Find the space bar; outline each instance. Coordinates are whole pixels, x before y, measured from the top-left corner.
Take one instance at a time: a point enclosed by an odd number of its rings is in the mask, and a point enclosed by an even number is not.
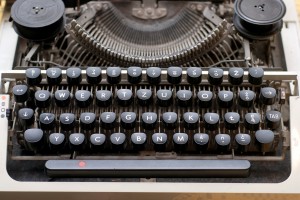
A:
[[[249,174],[251,163],[246,160],[48,160],[45,164],[46,172],[49,177],[125,177],[148,178],[171,177],[247,177]]]

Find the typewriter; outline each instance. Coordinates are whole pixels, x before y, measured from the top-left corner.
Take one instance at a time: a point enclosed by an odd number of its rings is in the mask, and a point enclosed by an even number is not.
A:
[[[76,192],[76,198],[92,198],[95,193],[105,194],[107,198],[130,198],[130,195],[163,194],[184,199],[179,193],[196,193],[201,194],[220,193],[297,193],[300,180],[299,171],[300,158],[298,113],[300,112],[297,73],[299,46],[291,1],[271,0],[160,1],[154,0],[124,1],[19,0],[5,3],[10,12],[6,27],[15,32],[14,40],[7,42],[16,46],[8,69],[1,72],[0,119],[1,129],[0,192],[4,198],[34,198],[40,192],[56,198]]]

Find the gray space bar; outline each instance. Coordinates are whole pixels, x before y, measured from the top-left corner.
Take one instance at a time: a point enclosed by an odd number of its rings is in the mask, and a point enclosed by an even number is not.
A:
[[[46,172],[49,177],[134,177],[139,178],[180,177],[245,177],[249,176],[250,167],[251,165],[249,161],[245,160],[48,160],[45,164]]]

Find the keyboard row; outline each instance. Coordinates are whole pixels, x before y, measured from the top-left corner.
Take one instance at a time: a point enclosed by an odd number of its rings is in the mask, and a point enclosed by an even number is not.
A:
[[[111,150],[115,150],[122,151],[126,145],[129,145],[131,150],[144,150],[148,139],[151,139],[150,144],[155,151],[164,151],[166,147],[167,143],[171,142],[173,150],[177,150],[184,151],[190,139],[192,141],[197,150],[205,151],[209,145],[209,143],[213,143],[217,150],[224,151],[228,151],[231,145],[237,147],[237,149],[242,151],[247,149],[247,148],[254,139],[255,146],[257,144],[266,151],[271,147],[275,137],[274,133],[270,130],[257,130],[253,136],[249,134],[239,133],[232,137],[231,135],[221,133],[211,136],[206,133],[195,133],[190,135],[191,139],[187,133],[175,133],[170,136],[166,133],[154,133],[147,136],[147,134],[142,132],[137,132],[130,134],[119,132],[107,135],[100,133],[95,133],[88,135],[81,133],[73,133],[69,134],[59,133],[44,133],[42,129],[33,128],[31,129],[27,129],[24,133],[25,146],[28,150],[37,151],[48,145],[53,150],[64,150],[67,145],[67,149],[79,151],[89,149],[99,150],[107,144]]]
[[[136,100],[140,106],[148,106],[154,102],[159,106],[164,107],[171,106],[175,101],[179,107],[186,107],[193,106],[193,102],[198,102],[197,104],[202,108],[210,108],[212,105],[214,100],[216,99],[220,108],[229,108],[233,106],[235,99],[235,93],[227,90],[223,90],[216,92],[216,97],[213,96],[215,92],[204,90],[199,91],[194,96],[192,90],[178,90],[175,95],[171,89],[160,89],[154,92],[150,89],[138,89],[136,92],[129,89],[118,89],[114,94],[109,90],[97,90],[94,95],[93,92],[86,90],[77,90],[74,94],[67,90],[56,90],[53,95],[49,90],[37,90],[34,94],[34,101],[36,106],[42,108],[50,107],[53,98],[57,107],[66,107],[70,105],[73,100],[78,107],[83,108],[87,107],[93,103],[94,99],[96,104],[100,107],[106,107],[111,105],[114,99],[116,100],[117,104],[124,107],[129,106]],[[277,99],[277,90],[271,87],[265,87],[260,89],[259,98],[259,102],[264,105],[271,105],[275,103]],[[251,90],[242,90],[237,93],[238,104],[243,107],[250,108],[253,104],[256,98],[256,93]],[[14,100],[19,103],[25,103],[30,97],[30,88],[26,85],[17,85],[13,87]]]
[[[160,84],[162,81],[162,68],[158,67],[150,67],[145,69],[134,66],[132,67],[126,68],[127,80],[130,84],[138,84],[142,82],[152,85]],[[183,82],[183,74],[186,74],[186,81],[190,84],[200,84],[202,81],[202,71],[200,67],[191,67],[184,69],[180,67],[173,66],[166,69],[168,83],[175,85]],[[102,69],[99,67],[88,67],[86,70],[86,80],[88,84],[95,85],[100,84],[102,80]],[[65,71],[66,75],[66,80],[69,85],[79,85],[82,81],[82,70],[77,67],[70,67]],[[106,82],[109,84],[120,84],[122,77],[122,69],[119,67],[107,67],[105,72],[106,76]],[[34,86],[41,84],[42,79],[41,69],[37,68],[28,68],[26,71],[26,76],[27,84]],[[228,72],[228,80],[231,85],[241,85],[244,80],[244,70],[241,68],[230,68]],[[50,85],[59,85],[62,81],[62,77],[63,71],[59,68],[48,68],[46,72],[47,82]],[[248,83],[255,85],[259,85],[263,83],[264,69],[255,67],[248,70]],[[224,71],[220,68],[210,68],[208,71],[208,77],[207,81],[212,85],[219,85],[223,83]],[[144,72],[147,80],[143,80],[143,74]]]
[[[39,127],[44,130],[53,130],[58,124],[61,129],[66,131],[73,130],[76,125],[76,121],[79,121],[80,127],[83,130],[93,130],[96,128],[96,124],[100,124],[100,127],[104,129],[111,130],[115,128],[118,122],[123,129],[131,130],[138,126],[147,130],[154,130],[157,126],[158,122],[162,121],[165,129],[172,130],[178,128],[181,120],[183,123],[183,127],[188,130],[194,130],[199,128],[201,118],[200,114],[193,112],[189,112],[183,113],[182,117],[178,117],[178,114],[174,112],[166,112],[161,114],[161,120],[157,113],[151,112],[146,112],[139,115],[134,112],[126,112],[120,113],[120,116],[113,112],[102,112],[97,120],[96,113],[88,112],[80,113],[79,119],[76,118],[75,114],[71,113],[63,113],[58,116],[52,113],[43,113],[38,116]],[[281,123],[281,113],[274,110],[270,110],[266,112],[264,119],[261,119],[260,113],[249,113],[245,114],[243,122],[245,128],[250,131],[256,131],[260,128],[261,122],[265,123],[267,128],[274,130],[280,127]],[[240,114],[236,112],[226,112],[222,120],[219,114],[215,113],[205,113],[202,118],[205,129],[211,131],[218,130],[221,121],[223,121],[226,129],[231,130],[237,130],[242,122]],[[30,127],[36,119],[34,110],[29,108],[23,108],[18,111],[18,118],[23,127]]]

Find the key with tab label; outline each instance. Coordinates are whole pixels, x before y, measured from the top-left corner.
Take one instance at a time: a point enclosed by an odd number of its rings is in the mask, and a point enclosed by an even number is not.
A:
[[[266,115],[266,119],[267,127],[273,130],[278,128],[279,126],[280,128],[281,122],[281,113],[277,111],[271,110],[269,111],[267,111]]]

